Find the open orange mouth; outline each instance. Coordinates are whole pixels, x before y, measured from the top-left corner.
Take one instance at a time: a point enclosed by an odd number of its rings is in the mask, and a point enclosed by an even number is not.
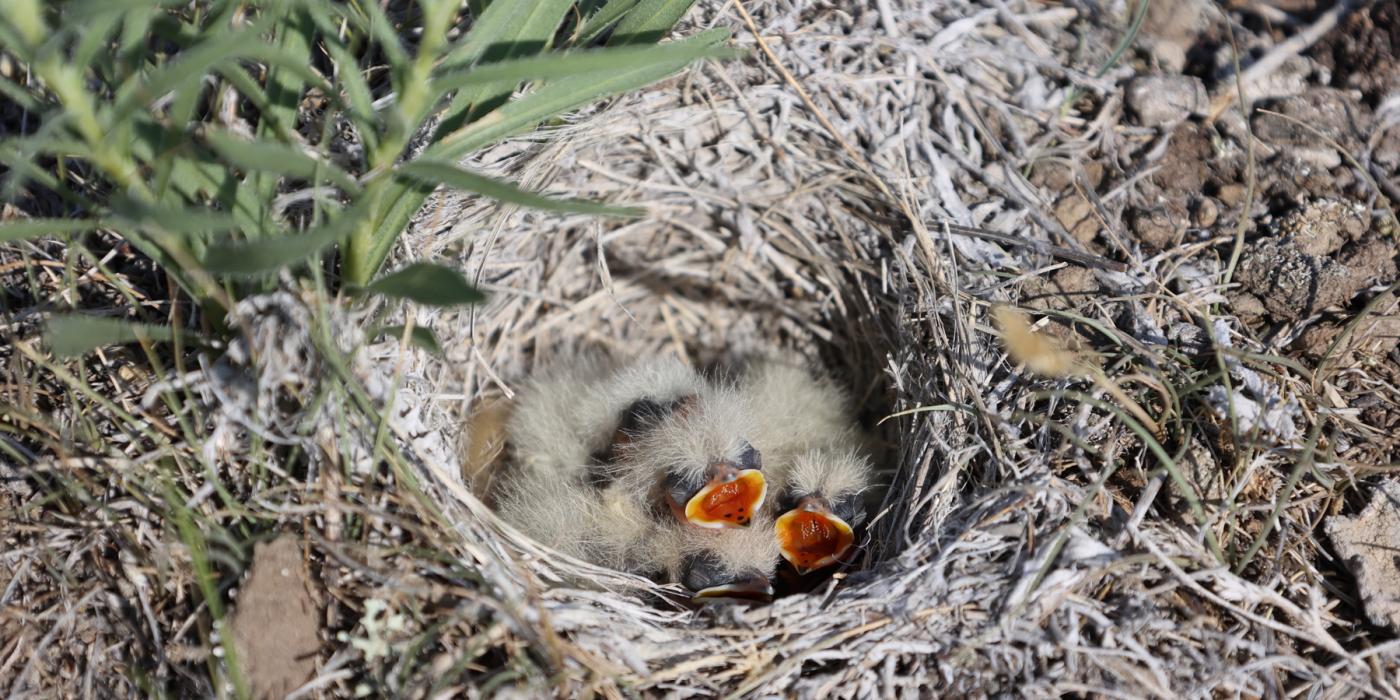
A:
[[[776,520],[775,529],[783,556],[802,574],[837,563],[852,548],[855,539],[852,528],[842,519],[832,514],[801,508],[797,508],[787,512]]]
[[[699,527],[716,529],[747,527],[758,511],[766,495],[767,487],[766,481],[761,471],[749,469],[740,471],[725,479],[712,481],[687,501],[684,512],[686,518],[690,523]]]

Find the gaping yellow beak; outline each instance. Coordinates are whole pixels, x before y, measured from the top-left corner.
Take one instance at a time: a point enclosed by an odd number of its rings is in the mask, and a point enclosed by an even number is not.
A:
[[[750,578],[744,579],[721,585],[709,587],[697,592],[692,596],[696,600],[701,600],[721,598],[733,598],[763,602],[771,602],[774,592],[771,583],[766,579],[755,576]]]
[[[780,546],[781,554],[802,574],[838,563],[851,549],[855,540],[852,528],[842,519],[832,513],[824,498],[807,497],[803,499],[798,506],[779,517],[775,524],[775,530]]]
[[[765,478],[761,471],[754,469],[739,470],[731,466],[723,465],[714,471],[714,475],[709,482],[687,501],[684,510],[685,519],[695,526],[714,529],[747,527],[758,512],[766,495],[767,487]]]

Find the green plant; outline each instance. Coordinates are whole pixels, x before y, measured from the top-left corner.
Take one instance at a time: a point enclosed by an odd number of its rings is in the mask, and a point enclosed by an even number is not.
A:
[[[337,259],[340,287],[394,294],[395,285],[371,285],[408,221],[435,187],[444,185],[531,207],[606,215],[636,215],[636,210],[591,202],[551,199],[459,167],[463,156],[581,105],[654,82],[701,58],[727,56],[726,31],[714,30],[658,45],[694,0],[533,0],[381,2],[365,0],[199,0],[193,1],[81,0],[42,4],[37,0],[10,0],[0,5],[0,47],[17,68],[0,77],[0,93],[25,111],[29,128],[0,142],[0,161],[8,170],[0,183],[7,201],[39,190],[54,195],[66,209],[53,217],[0,223],[0,242],[45,235],[77,236],[96,229],[116,232],[162,266],[185,292],[211,310],[270,285],[278,269],[322,269]],[[68,352],[136,337],[137,331],[82,321],[59,331]],[[440,279],[453,272],[418,265],[413,273]],[[147,327],[140,337],[160,335]]]

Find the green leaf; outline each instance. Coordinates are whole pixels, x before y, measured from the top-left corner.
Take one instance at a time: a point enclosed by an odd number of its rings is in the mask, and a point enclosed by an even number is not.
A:
[[[640,65],[677,61],[689,61],[702,58],[724,58],[736,56],[740,52],[702,43],[674,42],[656,46],[610,48],[557,52],[526,58],[498,62],[441,75],[433,83],[441,91],[467,86],[508,82],[512,84],[528,80],[542,80],[576,76],[581,74],[617,71]]]
[[[353,208],[341,213],[329,222],[308,232],[297,235],[285,235],[245,242],[225,241],[209,246],[202,262],[211,273],[233,275],[258,275],[300,263],[347,237],[359,221],[370,214],[372,203],[368,198],[362,198]]]
[[[422,326],[415,326],[410,333],[409,342],[435,355],[441,356],[443,352],[441,347],[432,330]],[[372,337],[387,336],[396,339],[403,337],[404,325],[397,325],[378,328]]]
[[[204,133],[205,142],[225,160],[231,164],[242,169],[273,173],[309,181],[318,178],[329,181],[348,193],[353,194],[360,192],[360,186],[350,175],[332,163],[315,158],[294,147],[271,141],[259,141],[244,139],[223,131],[209,130]]]
[[[23,110],[36,113],[40,109],[39,102],[25,89],[8,78],[0,77],[0,95],[10,100]]]
[[[367,287],[369,291],[397,298],[405,298],[417,303],[435,306],[451,306],[479,303],[485,299],[485,294],[468,284],[460,272],[440,265],[419,262],[411,264],[374,282]]]
[[[398,168],[402,176],[435,184],[439,184],[484,195],[502,201],[534,208],[561,212],[618,216],[641,216],[644,212],[636,208],[618,207],[587,201],[550,198],[520,189],[509,183],[465,170],[445,162],[419,159]]]
[[[88,219],[22,219],[0,222],[0,242],[7,242],[44,236],[79,233],[97,229],[105,226],[101,221]]]
[[[641,0],[619,23],[609,39],[609,45],[619,45],[645,43],[654,43],[668,34],[691,7],[695,0]]]
[[[83,21],[82,30],[78,35],[77,42],[69,60],[78,66],[89,66],[98,52],[107,46],[109,36],[114,32],[121,17],[121,12],[110,10],[92,13]],[[99,68],[108,68],[104,66]]]
[[[44,20],[44,12],[38,0],[8,0],[0,4],[0,15],[4,16],[5,23],[14,29],[21,38],[26,48],[37,47],[44,39],[48,32],[48,28]]]
[[[239,228],[234,216],[227,213],[211,210],[147,204],[119,196],[112,199],[111,206],[114,214],[144,230],[161,232],[182,237],[193,234],[222,232]]]
[[[209,39],[184,50],[168,63],[146,74],[144,81],[138,82],[136,77],[120,87],[111,118],[114,123],[125,121],[127,116],[147,103],[192,80],[197,79],[225,61],[239,57],[251,45],[263,41],[255,29],[245,29]]]
[[[350,102],[351,112],[358,122],[362,132],[368,132],[373,136],[373,130],[366,127],[375,114],[371,93],[357,60],[343,45],[334,41],[326,41],[325,45],[329,52],[335,68],[335,74],[339,85],[343,87]]]
[[[212,273],[230,275],[255,275],[271,272],[287,266],[299,263],[329,247],[348,234],[348,230],[336,231],[327,226],[311,232],[244,242],[223,242],[210,245],[204,256],[203,265]]]
[[[91,350],[108,345],[123,344],[138,341],[168,341],[173,336],[169,327],[137,323],[111,318],[75,315],[53,317],[48,321],[45,335],[47,343],[57,357],[78,357]]]
[[[314,40],[315,27],[306,13],[292,8],[274,24],[278,51],[293,60],[286,65],[273,65],[268,72],[266,82],[266,91],[271,107],[263,112],[263,120],[259,125],[260,136],[269,133],[288,133],[295,128],[296,113],[306,81],[303,70],[311,64],[311,47]]]
[[[532,36],[540,37],[536,51],[544,49],[545,30],[536,26],[546,24],[550,15],[558,15],[549,31],[557,27],[568,5],[556,1],[551,3],[539,3],[504,0],[492,3],[473,22],[468,32],[450,51],[441,63],[445,66],[461,67],[471,64],[486,53],[488,48],[496,47],[492,53],[498,53],[496,58],[522,54],[520,42]]]
[[[480,39],[485,46],[467,51],[480,65],[537,54],[547,49],[566,13],[572,4],[572,0],[540,0],[536,2],[507,1],[493,3],[482,16],[489,23],[480,33],[474,26],[464,41],[469,44]],[[437,135],[446,134],[463,124],[471,122],[505,102],[514,90],[514,85],[488,85],[463,88],[453,99],[437,131]],[[463,61],[443,64],[458,67],[464,66]]]
[[[353,8],[358,9],[362,14],[349,9],[343,13],[348,19],[369,30],[390,67],[395,74],[400,74],[407,69],[411,60],[401,41],[399,33],[378,3],[370,0],[353,3]],[[402,91],[402,85],[395,85],[396,91]]]
[[[547,118],[607,96],[623,93],[649,84],[680,70],[692,60],[675,59],[548,84],[501,107],[494,112],[452,133],[430,148],[424,155],[439,160],[455,161],[468,153],[535,125]],[[720,28],[699,33],[675,44],[716,46],[729,38],[728,30]]]
[[[636,6],[640,0],[608,0],[608,2],[584,23],[578,33],[578,42],[585,45],[591,43],[629,10]]]

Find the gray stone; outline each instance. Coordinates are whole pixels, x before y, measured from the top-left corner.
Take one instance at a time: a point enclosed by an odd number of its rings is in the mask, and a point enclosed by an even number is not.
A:
[[[1194,76],[1176,75],[1157,75],[1134,78],[1128,85],[1125,98],[1127,106],[1137,117],[1139,123],[1145,126],[1158,126],[1176,123],[1194,115],[1205,115],[1209,106],[1209,98],[1203,82]]]
[[[1367,507],[1353,517],[1335,516],[1327,519],[1325,529],[1334,546],[1343,558],[1348,569],[1356,578],[1365,612],[1373,624],[1390,628],[1393,632],[1400,632],[1400,557],[1396,557],[1400,549],[1400,481],[1393,479],[1380,483]]]

